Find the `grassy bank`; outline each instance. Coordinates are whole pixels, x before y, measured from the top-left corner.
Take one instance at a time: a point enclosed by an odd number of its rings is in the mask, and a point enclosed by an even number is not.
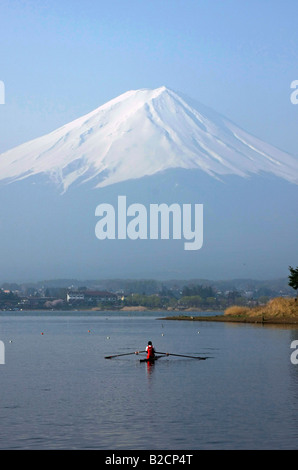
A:
[[[230,307],[225,310],[224,315],[210,316],[206,317],[202,316],[197,317],[184,315],[172,317],[168,317],[165,319],[174,320],[208,321],[232,322],[281,324],[298,324],[298,301],[293,298],[288,298],[279,297],[272,299],[265,305],[251,308],[249,307],[237,306],[237,305]]]

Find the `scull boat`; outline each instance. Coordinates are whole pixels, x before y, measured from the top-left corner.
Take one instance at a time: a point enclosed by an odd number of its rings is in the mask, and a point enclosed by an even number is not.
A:
[[[152,362],[152,364],[157,360],[162,357],[165,357],[163,356],[156,356],[153,358],[148,358],[150,359],[144,358],[146,359],[140,359],[140,362],[146,362],[151,364]]]
[[[140,362],[150,362],[154,363],[155,361],[156,360],[162,357],[173,356],[183,357],[187,358],[191,358],[199,360],[205,360],[209,357],[203,357],[187,355],[168,353],[162,352],[158,352],[156,353],[161,355],[156,356],[153,358],[149,359],[145,358],[146,359],[140,359]],[[125,353],[107,356],[105,356],[105,359],[111,359],[117,357],[130,355],[142,353],[144,353],[147,351],[137,351],[135,352]]]

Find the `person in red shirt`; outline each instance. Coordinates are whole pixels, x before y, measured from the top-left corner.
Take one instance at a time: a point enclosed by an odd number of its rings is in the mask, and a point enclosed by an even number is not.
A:
[[[147,360],[150,360],[155,358],[155,350],[153,346],[151,341],[148,341],[148,344],[146,348],[147,356]]]

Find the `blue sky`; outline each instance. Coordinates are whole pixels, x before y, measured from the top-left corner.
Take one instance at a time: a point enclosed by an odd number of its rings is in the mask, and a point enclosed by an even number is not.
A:
[[[48,132],[90,111],[116,96],[130,89],[159,87],[163,85],[182,92],[222,113],[250,132],[298,157],[297,142],[298,107],[290,102],[290,83],[298,78],[298,4],[297,0],[118,0],[0,0],[0,78],[5,84],[5,105],[0,105],[0,152]]]

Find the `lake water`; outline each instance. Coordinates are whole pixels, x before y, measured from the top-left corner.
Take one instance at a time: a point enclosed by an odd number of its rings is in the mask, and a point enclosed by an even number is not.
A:
[[[54,313],[13,313],[3,312],[0,316],[0,339],[5,345],[5,364],[0,365],[0,449],[103,449],[107,450],[150,449],[184,450],[215,449],[298,449],[298,366],[291,363],[291,342],[298,339],[298,330],[294,328],[208,322],[194,322],[157,320],[165,313]],[[149,339],[159,351],[182,354],[208,356],[206,361],[171,356],[159,359],[152,367],[139,362],[140,356],[132,355],[107,360],[103,356],[144,350]]]

